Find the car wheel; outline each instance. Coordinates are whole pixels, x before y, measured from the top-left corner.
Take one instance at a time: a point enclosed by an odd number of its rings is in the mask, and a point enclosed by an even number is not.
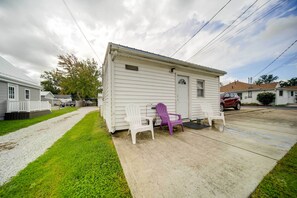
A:
[[[224,105],[222,104],[220,104],[220,111],[223,112],[224,110]]]
[[[241,104],[239,103],[237,103],[235,109],[236,110],[240,110],[241,108]]]

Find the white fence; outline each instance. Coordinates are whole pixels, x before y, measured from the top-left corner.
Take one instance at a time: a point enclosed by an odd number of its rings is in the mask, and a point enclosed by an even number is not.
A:
[[[7,101],[7,113],[14,112],[25,112],[38,111],[47,110],[51,110],[51,104],[47,101]]]

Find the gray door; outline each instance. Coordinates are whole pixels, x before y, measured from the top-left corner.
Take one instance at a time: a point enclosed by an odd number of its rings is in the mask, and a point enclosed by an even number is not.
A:
[[[177,106],[176,104],[178,114],[181,114],[182,118],[188,118],[189,116],[189,78],[186,76],[179,76],[178,74],[177,79],[177,85],[176,96]]]

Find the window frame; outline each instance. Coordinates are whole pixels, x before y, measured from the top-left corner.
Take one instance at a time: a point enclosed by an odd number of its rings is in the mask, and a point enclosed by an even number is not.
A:
[[[204,98],[205,96],[205,80],[197,79],[196,82],[197,98]],[[202,81],[202,89],[198,87],[198,83],[200,82],[201,83]],[[202,96],[199,95],[199,90],[202,90]]]
[[[294,91],[291,91],[291,97],[295,96],[294,95]]]
[[[248,98],[252,98],[252,91],[248,91]]]
[[[30,89],[25,89],[25,98],[24,96],[25,100],[30,100],[31,98],[31,94]],[[29,98],[27,98],[27,94],[26,91],[28,91],[29,95],[28,94]]]
[[[8,93],[7,97],[9,101],[17,101],[18,95],[17,96],[18,92],[17,94],[18,90],[18,86],[13,84],[8,83],[8,90],[7,91]],[[11,98],[10,99],[11,94],[10,93],[10,88],[13,88],[13,96],[15,97]]]
[[[279,96],[282,97],[283,95],[283,90],[279,90]]]

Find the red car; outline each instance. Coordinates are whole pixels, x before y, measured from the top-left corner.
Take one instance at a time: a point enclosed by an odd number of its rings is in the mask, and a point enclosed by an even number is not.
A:
[[[241,106],[241,104],[240,97],[235,93],[229,92],[227,92],[220,95],[221,98],[220,101],[220,110],[222,111],[226,108],[234,108],[236,110],[240,110]]]

